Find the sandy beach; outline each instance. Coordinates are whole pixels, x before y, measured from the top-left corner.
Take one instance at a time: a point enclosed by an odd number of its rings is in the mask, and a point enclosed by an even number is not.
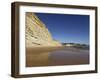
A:
[[[26,67],[30,67],[43,66],[51,66],[66,65],[72,65],[85,64],[89,64],[89,50],[85,50],[72,47],[65,47],[60,46],[56,47],[38,47],[30,48],[26,48]]]

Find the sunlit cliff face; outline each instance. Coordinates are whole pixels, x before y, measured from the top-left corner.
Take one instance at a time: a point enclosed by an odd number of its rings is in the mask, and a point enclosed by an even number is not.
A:
[[[26,29],[25,33],[26,47],[30,47],[41,46],[61,46],[61,44],[57,41],[53,40],[52,36],[49,31],[46,27],[46,25],[41,21],[40,20],[34,13],[30,12],[26,12],[25,17],[25,24],[26,28],[25,31]]]

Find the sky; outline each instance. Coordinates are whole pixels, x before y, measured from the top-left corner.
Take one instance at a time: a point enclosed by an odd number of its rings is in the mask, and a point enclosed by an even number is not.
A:
[[[43,13],[36,13],[36,14],[41,21],[45,24],[51,34],[53,38],[54,39],[62,43],[76,43],[85,44],[89,44],[89,15],[75,15],[71,14],[73,15],[69,14],[59,14]]]

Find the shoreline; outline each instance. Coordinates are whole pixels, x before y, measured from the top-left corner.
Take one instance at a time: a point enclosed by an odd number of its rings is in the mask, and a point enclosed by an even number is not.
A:
[[[42,66],[50,66],[65,65],[72,65],[85,64],[89,64],[89,50],[85,50],[79,49],[72,47],[68,47],[62,46],[64,47],[60,46],[54,47],[49,46],[51,47],[37,47],[31,48],[33,47],[29,48],[26,48],[26,67],[34,67],[39,66],[37,67]]]

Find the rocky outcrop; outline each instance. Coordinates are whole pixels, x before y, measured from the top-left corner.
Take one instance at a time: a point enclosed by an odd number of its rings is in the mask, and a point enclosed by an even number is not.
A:
[[[25,23],[26,29],[25,33],[26,47],[43,46],[61,46],[61,44],[57,41],[53,40],[52,36],[49,31],[46,27],[46,25],[41,21],[40,20],[34,13],[30,12],[26,12],[25,16],[26,20],[25,18],[26,22],[25,20],[26,25]]]

